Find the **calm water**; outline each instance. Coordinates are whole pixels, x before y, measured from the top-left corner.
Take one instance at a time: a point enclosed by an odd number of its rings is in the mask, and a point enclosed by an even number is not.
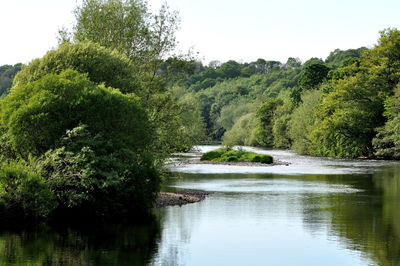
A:
[[[212,165],[183,165],[171,167],[171,171],[179,173],[180,178],[170,180],[165,190],[195,189],[209,191],[210,195],[202,202],[178,207],[169,207],[155,211],[154,219],[143,225],[124,225],[92,226],[88,228],[65,228],[43,227],[30,230],[0,233],[0,265],[400,265],[400,164],[396,162],[364,160],[339,160],[299,156],[291,152],[256,150],[268,153],[281,160],[292,163],[288,166],[252,167]],[[204,151],[215,147],[198,147]]]

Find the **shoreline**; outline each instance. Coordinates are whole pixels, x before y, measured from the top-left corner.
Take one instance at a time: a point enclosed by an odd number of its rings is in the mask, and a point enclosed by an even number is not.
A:
[[[183,191],[179,192],[159,192],[155,204],[153,208],[161,208],[169,206],[181,206],[187,204],[199,202],[205,199],[205,197],[209,194],[208,192],[200,191]]]

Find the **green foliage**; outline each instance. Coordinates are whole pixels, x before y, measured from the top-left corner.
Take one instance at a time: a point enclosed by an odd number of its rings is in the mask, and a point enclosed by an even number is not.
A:
[[[148,111],[150,119],[155,128],[152,150],[160,162],[172,152],[186,149],[198,140],[196,135],[189,142],[191,130],[186,130],[193,127],[194,121],[188,121],[187,117],[181,120],[179,116],[183,109],[188,110],[190,106],[183,106],[184,102],[176,103],[174,97],[167,88],[167,84],[177,82],[189,73],[194,73],[197,67],[196,62],[188,55],[171,55],[176,45],[175,35],[179,22],[177,12],[170,11],[167,5],[163,4],[157,14],[152,12],[146,1],[138,0],[130,0],[126,1],[114,0],[105,1],[101,0],[85,0],[75,11],[76,22],[71,32],[62,32],[61,41],[71,36],[70,42],[76,42],[75,46],[82,42],[92,42],[107,48],[122,57],[129,67],[128,72],[118,76],[119,71],[123,71],[127,68],[123,66],[116,68],[107,67],[105,74],[116,78],[116,81],[121,82],[121,77],[129,83],[119,86],[105,82],[107,86],[120,89],[124,94],[133,92],[140,97],[143,105]],[[97,71],[98,64],[89,63],[100,77],[105,76]],[[93,79],[89,72],[89,78],[93,81],[98,82]],[[202,121],[196,121],[200,126]],[[182,125],[182,131],[178,125]]]
[[[265,103],[258,107],[255,114],[255,118],[257,119],[257,126],[256,141],[259,145],[263,146],[272,147],[273,145],[273,131],[272,133],[274,123],[273,118],[274,120],[274,115],[275,111],[279,105],[283,105],[283,100],[274,98],[269,98]]]
[[[276,148],[284,148],[286,149],[290,147],[290,140],[288,136],[288,124],[290,120],[291,122],[291,118],[290,114],[284,114],[280,116],[274,121],[274,123],[272,131],[274,139],[273,140],[273,146]]]
[[[360,47],[362,48],[344,50],[336,49],[332,52],[328,56],[325,61],[326,66],[332,69],[336,69],[342,66],[343,66],[344,62],[349,59],[352,58],[360,58],[363,52],[367,50],[368,49],[364,47]]]
[[[11,88],[14,77],[21,69],[22,64],[15,64],[14,66],[8,65],[6,65],[0,66],[0,99],[8,93],[8,89],[10,89]]]
[[[298,81],[298,85],[304,90],[308,90],[315,89],[318,85],[322,83],[327,76],[328,73],[330,69],[328,67],[323,64],[319,63],[313,63],[306,65],[303,69],[299,80]]]
[[[237,162],[241,161],[256,162],[267,164],[273,163],[273,158],[269,155],[259,154],[252,152],[247,152],[242,150],[238,150],[227,148],[219,148],[219,149],[205,153],[201,156],[200,160],[204,160],[220,162]]]
[[[220,148],[220,149],[215,150],[205,153],[201,156],[201,160],[206,160],[211,161],[219,158],[228,150],[224,148]]]
[[[122,144],[116,139],[111,139],[107,136],[91,133],[86,125],[81,125],[68,131],[63,138],[59,148],[49,151],[42,157],[40,162],[43,174],[57,199],[61,209],[68,211],[73,210],[95,215],[108,217],[131,216],[138,210],[144,211],[152,207],[155,197],[155,193],[159,188],[159,180],[158,175],[153,166],[150,154],[143,151],[139,154],[131,146]]]
[[[3,147],[8,148],[17,157],[28,158],[32,155],[40,157],[40,164],[46,183],[51,189],[59,204],[58,210],[73,211],[83,214],[105,217],[130,216],[138,210],[145,211],[152,207],[156,192],[159,188],[159,175],[154,166],[154,158],[149,149],[153,141],[152,128],[146,110],[139,104],[139,98],[132,94],[124,95],[118,90],[91,82],[86,75],[73,70],[66,70],[58,74],[48,74],[37,80],[26,85],[14,88],[10,94],[0,103],[1,112],[0,117],[3,140]]]
[[[222,127],[227,131],[231,129],[237,120],[244,115],[255,112],[254,111],[254,103],[253,103],[246,98],[243,97],[237,98],[227,105],[224,106],[221,110],[220,115],[217,120],[216,123]]]
[[[383,126],[385,120],[383,116],[385,99],[392,94],[395,87],[400,79],[400,31],[393,29],[389,29],[382,32],[378,45],[373,49],[364,52],[359,64],[358,71],[354,71],[352,76],[345,76],[341,79],[333,80],[323,96],[323,100],[317,111],[317,118],[311,134],[312,144],[312,149],[317,155],[343,157],[372,156],[374,152],[371,140],[375,137],[377,128]]]
[[[108,48],[115,49],[129,57],[138,66],[146,72],[151,68],[150,72],[154,73],[158,68],[161,62],[157,61],[174,49],[176,44],[175,35],[179,21],[177,12],[171,12],[166,4],[163,4],[158,13],[153,14],[149,9],[146,1],[140,0],[130,0],[126,1],[112,0],[105,1],[101,0],[84,0],[81,6],[76,7],[75,14],[76,22],[71,34],[74,41],[84,41],[89,40]]]
[[[241,145],[253,145],[255,142],[255,124],[254,113],[249,113],[239,118],[238,118],[230,130],[225,133],[222,139],[224,145],[228,146]]]
[[[26,218],[45,218],[56,208],[57,204],[54,196],[48,185],[46,183],[44,178],[25,162],[11,161],[0,165],[0,198],[2,209],[0,205],[0,210],[2,218],[0,220],[8,220]]]
[[[291,116],[290,122],[288,122],[288,135],[292,142],[291,148],[295,151],[301,154],[308,154],[312,153],[310,146],[311,142],[309,139],[311,128],[314,123],[314,114],[316,106],[320,103],[321,91],[319,90],[311,90],[313,91],[308,91],[303,94],[301,103],[293,112]]]
[[[25,86],[14,87],[13,92],[0,103],[1,112],[0,117],[2,126],[7,132],[12,148],[16,153],[25,158],[30,154],[39,155],[56,146],[60,138],[67,130],[75,127],[80,123],[87,124],[92,132],[99,133],[117,138],[138,149],[145,147],[151,138],[148,133],[150,129],[146,111],[140,106],[138,98],[133,95],[123,95],[117,90],[99,86],[87,79],[87,76],[72,70],[67,70],[58,75],[50,74]]]
[[[384,114],[387,119],[387,121],[384,126],[378,128],[378,132],[376,136],[373,140],[373,144],[375,151],[376,149],[375,155],[381,158],[391,158],[400,159],[400,106],[399,102],[400,90],[400,85],[396,85],[395,92],[393,96],[388,98],[385,102],[385,112]]]
[[[130,62],[129,59],[116,51],[112,51],[92,42],[88,41],[75,44],[67,43],[62,44],[58,49],[47,52],[43,58],[33,60],[28,66],[24,66],[20,72],[15,76],[14,87],[20,87],[29,83],[37,80],[46,75],[51,73],[58,74],[67,69],[73,69],[81,73],[87,73],[89,79],[93,82],[100,84],[104,83],[105,86],[120,89],[121,92],[126,93],[134,92],[138,94],[142,94],[139,79],[135,73],[135,69]]]
[[[223,64],[222,64],[220,68],[218,68],[216,72],[220,74],[222,77],[227,78],[234,78],[239,76],[240,74],[240,64],[235,61],[231,60],[227,62]]]

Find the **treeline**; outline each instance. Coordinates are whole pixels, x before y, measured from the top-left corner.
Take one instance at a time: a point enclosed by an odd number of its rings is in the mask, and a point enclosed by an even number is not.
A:
[[[0,102],[0,222],[57,218],[77,220],[91,218],[120,220],[124,218],[138,219],[151,208],[159,190],[165,159],[173,152],[187,150],[202,137],[202,124],[197,123],[201,117],[194,100],[189,97],[176,97],[166,85],[186,73],[187,61],[175,56],[166,57],[173,49],[176,43],[174,35],[177,25],[176,13],[169,11],[165,5],[155,14],[149,11],[146,1],[86,0],[75,11],[76,22],[70,31],[60,30],[59,47],[46,53],[43,57],[32,61],[16,74],[8,94]]]
[[[173,84],[175,93],[183,95],[191,95],[198,104],[209,140],[223,141],[224,145],[245,145],[282,148],[290,148],[300,153],[326,156],[347,157],[374,156],[372,150],[366,147],[366,143],[362,144],[367,150],[358,152],[326,151],[334,142],[344,149],[354,150],[354,147],[345,147],[350,144],[338,139],[331,139],[327,142],[322,144],[325,137],[317,138],[319,127],[317,117],[322,115],[319,108],[326,107],[325,99],[334,92],[326,88],[334,86],[339,80],[350,78],[348,70],[364,61],[367,55],[376,49],[369,50],[363,47],[358,49],[341,50],[336,49],[324,60],[316,58],[312,58],[303,64],[299,59],[289,58],[286,63],[261,59],[250,63],[240,63],[233,61],[222,63],[213,60],[207,67],[199,63],[194,65],[194,74]],[[354,110],[341,122],[348,126],[348,119],[358,111]],[[341,133],[335,128],[331,128],[331,133],[336,136]],[[384,31],[381,36],[391,35],[395,30]],[[382,108],[380,121],[384,121]],[[331,114],[327,113],[323,118],[328,118]],[[373,139],[368,139],[371,145]]]
[[[248,145],[292,149],[300,153],[322,156],[358,158],[362,157],[399,158],[400,133],[399,128],[399,106],[398,102],[400,69],[400,35],[398,29],[387,29],[382,32],[377,44],[371,49],[362,48],[343,51],[336,49],[325,60],[312,58],[303,64],[295,58],[291,58],[285,63],[260,59],[250,63],[239,63],[231,60],[225,63],[212,62],[207,66],[198,63],[194,74],[185,79],[174,84],[176,91],[181,90],[197,99],[208,137],[213,140],[222,140],[225,145]]]

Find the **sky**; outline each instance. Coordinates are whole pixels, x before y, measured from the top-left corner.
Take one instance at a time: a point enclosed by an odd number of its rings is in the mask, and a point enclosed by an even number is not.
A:
[[[205,63],[215,60],[223,61],[234,60],[241,62],[251,62],[260,58],[285,62],[288,57],[297,57],[304,61],[312,57],[325,58],[336,48],[343,49],[358,48],[362,46],[373,47],[377,42],[381,30],[390,27],[400,28],[400,0],[239,0],[167,0],[168,5],[179,12],[181,22],[177,37],[179,42],[178,49],[185,53],[189,48],[199,53],[199,58]],[[28,63],[35,58],[41,57],[49,50],[57,46],[57,31],[63,26],[70,27],[74,21],[73,10],[82,0],[1,0],[0,11],[1,38],[0,43],[0,64]],[[162,0],[148,0],[149,5],[155,10],[161,5]]]

